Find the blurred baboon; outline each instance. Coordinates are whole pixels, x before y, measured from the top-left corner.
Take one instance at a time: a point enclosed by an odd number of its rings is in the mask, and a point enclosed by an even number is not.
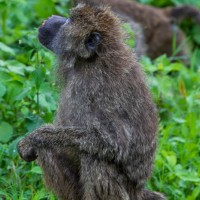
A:
[[[18,145],[18,150],[22,158],[27,161],[37,160],[44,172],[46,185],[54,191],[59,198],[67,200],[164,200],[163,194],[144,190],[144,184],[151,174],[156,146],[157,118],[155,108],[145,82],[144,76],[129,47],[124,44],[124,36],[118,19],[107,7],[91,7],[80,3],[76,8],[72,9],[70,19],[57,16],[53,16],[46,20],[39,29],[39,40],[46,47],[51,50],[58,56],[59,64],[58,72],[62,84],[62,88],[59,107],[54,124],[39,128],[23,139]]]
[[[75,4],[76,3],[82,2],[95,5],[105,4],[111,6],[112,10],[120,16],[124,21],[129,22],[135,34],[136,47],[135,48],[136,54],[139,56],[146,54],[153,59],[163,54],[165,54],[181,60],[188,64],[190,53],[190,45],[187,40],[183,32],[176,24],[186,18],[190,18],[200,25],[200,12],[195,8],[191,6],[186,5],[175,7],[160,8],[156,8],[152,6],[141,4],[135,1],[127,0],[75,0]]]

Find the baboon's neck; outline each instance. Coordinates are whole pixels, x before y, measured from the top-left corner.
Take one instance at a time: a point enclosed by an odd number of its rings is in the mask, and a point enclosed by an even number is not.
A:
[[[136,60],[133,55],[133,54],[129,48],[124,45],[123,48],[109,49],[109,51],[101,52],[87,59],[78,57],[77,56],[73,56],[63,59],[59,63],[58,74],[62,83],[62,84],[66,85],[72,80],[76,77],[76,80],[89,79],[87,80],[94,79],[98,80],[106,77],[114,80],[115,81],[116,77],[119,77],[131,70],[137,71],[138,67],[134,67],[136,64]],[[98,84],[97,81],[96,84]]]

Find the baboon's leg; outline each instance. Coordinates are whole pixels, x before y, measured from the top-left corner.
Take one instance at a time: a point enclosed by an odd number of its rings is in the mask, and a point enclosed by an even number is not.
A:
[[[67,154],[63,153],[58,153],[57,154],[55,150],[41,150],[38,154],[38,162],[39,164],[42,168],[44,172],[45,182],[47,186],[48,187],[52,189],[60,199],[67,200],[80,200],[81,192],[81,188],[79,182],[79,176],[77,170],[75,166],[71,164],[71,159],[68,158]]]
[[[84,191],[83,200],[130,200],[130,199],[126,190],[124,186],[124,177],[118,173],[116,169],[115,170],[114,165],[110,164],[110,165],[102,161],[97,160],[97,159],[85,156],[84,155],[81,159],[81,180],[84,185],[83,186]]]

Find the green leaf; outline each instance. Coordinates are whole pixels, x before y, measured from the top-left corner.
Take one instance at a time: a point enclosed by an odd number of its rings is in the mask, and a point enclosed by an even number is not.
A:
[[[12,79],[11,75],[7,72],[3,71],[0,71],[0,82],[5,82],[11,80],[12,80]]]
[[[5,122],[1,122],[0,125],[0,142],[6,143],[7,142],[10,140],[13,134],[13,129],[11,125],[9,123]]]
[[[44,81],[45,79],[45,73],[46,73],[44,68],[40,67],[38,68],[32,73],[33,75],[33,80],[35,83],[35,85],[37,89],[38,91]]]
[[[177,162],[177,159],[175,155],[170,155],[172,156],[167,156],[166,158],[168,162],[170,165],[171,166],[175,166]]]
[[[6,63],[7,64],[7,68],[10,69],[8,70],[16,74],[23,75],[24,75],[25,65],[15,60],[11,60]]]
[[[191,172],[179,171],[175,173],[177,177],[178,176],[181,180],[186,181],[192,182],[196,182],[200,183],[200,179],[196,174],[196,176]]]
[[[31,115],[27,117],[27,121],[28,120],[25,125],[28,131],[31,132],[40,126],[44,123],[44,120],[37,115]]]
[[[174,117],[173,116],[173,120],[176,122],[181,124],[186,122],[186,120],[180,118]]]
[[[3,97],[6,92],[6,88],[1,82],[0,84],[0,97]]]
[[[0,43],[0,51],[4,52],[13,56],[15,55],[15,53],[13,49],[1,42]]]
[[[15,99],[16,100],[18,101],[21,100],[26,97],[31,90],[31,87],[26,87],[28,88],[23,88],[21,92],[20,91],[19,95],[16,96]]]
[[[0,60],[0,67],[2,67],[6,65],[6,61]]]
[[[10,82],[7,84],[7,88],[6,99],[9,103],[12,103],[17,100],[15,99],[18,98],[19,94],[21,94],[22,93],[23,85],[17,81],[13,81],[11,82]]]
[[[44,1],[37,0],[34,6],[34,9],[38,16],[42,18],[44,18],[48,17],[53,14],[55,13],[55,6],[53,2],[48,0],[42,0]]]
[[[42,174],[42,171],[40,167],[38,166],[36,166],[32,168],[31,171],[32,173],[41,174]]]
[[[21,136],[17,138],[10,143],[9,144],[9,149],[8,147],[9,152],[8,150],[9,154],[10,155],[14,157],[18,157],[19,153],[18,155],[17,146],[18,142],[22,139],[24,138]]]

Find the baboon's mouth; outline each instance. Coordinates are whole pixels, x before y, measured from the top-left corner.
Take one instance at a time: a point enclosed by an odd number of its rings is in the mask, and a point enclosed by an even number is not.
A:
[[[55,37],[59,30],[61,26],[67,22],[68,20],[68,18],[61,17],[59,16],[54,15],[50,17],[42,23],[38,30],[39,31],[38,38],[41,44],[45,46],[47,48],[51,50],[52,50],[52,41],[54,37]]]

